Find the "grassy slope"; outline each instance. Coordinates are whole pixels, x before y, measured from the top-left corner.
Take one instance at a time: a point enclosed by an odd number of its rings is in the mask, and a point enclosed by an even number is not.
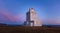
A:
[[[60,32],[60,28],[49,28],[37,27],[30,27],[26,26],[24,27],[0,27],[0,33],[59,33]]]

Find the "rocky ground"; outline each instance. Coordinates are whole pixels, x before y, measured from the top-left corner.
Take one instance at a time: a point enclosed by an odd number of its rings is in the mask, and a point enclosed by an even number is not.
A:
[[[24,27],[0,27],[0,33],[60,33],[60,28],[53,28],[41,27],[34,27],[24,26],[26,27],[22,26]]]

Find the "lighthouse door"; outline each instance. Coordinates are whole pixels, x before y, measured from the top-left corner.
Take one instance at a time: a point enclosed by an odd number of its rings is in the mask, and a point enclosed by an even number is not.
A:
[[[33,26],[33,23],[31,23],[31,26]]]

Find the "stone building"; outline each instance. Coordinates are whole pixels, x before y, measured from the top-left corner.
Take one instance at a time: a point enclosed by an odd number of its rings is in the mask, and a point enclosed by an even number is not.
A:
[[[24,23],[25,26],[42,26],[41,22],[38,20],[37,15],[34,9],[33,8],[29,8],[29,10],[26,14],[26,21]]]

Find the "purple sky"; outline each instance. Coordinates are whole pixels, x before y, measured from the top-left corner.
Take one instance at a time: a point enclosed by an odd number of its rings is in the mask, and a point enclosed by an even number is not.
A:
[[[26,17],[25,19],[26,15],[25,15],[27,11],[28,13],[29,8],[32,7],[34,8],[38,15],[39,20],[43,21],[42,22],[42,24],[55,25],[60,25],[60,0],[0,0],[0,23],[13,24],[21,24],[25,21]]]

